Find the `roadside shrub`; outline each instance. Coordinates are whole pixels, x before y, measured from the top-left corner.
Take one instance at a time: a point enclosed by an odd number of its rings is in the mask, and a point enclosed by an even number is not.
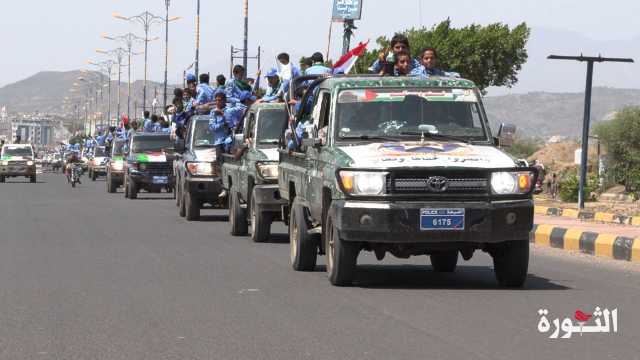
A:
[[[578,202],[579,192],[579,178],[575,172],[572,172],[565,175],[559,184],[559,193],[560,199],[564,202],[568,202],[573,203]],[[598,188],[598,179],[594,176],[589,176],[585,185],[585,201],[593,200],[591,194],[595,192]]]

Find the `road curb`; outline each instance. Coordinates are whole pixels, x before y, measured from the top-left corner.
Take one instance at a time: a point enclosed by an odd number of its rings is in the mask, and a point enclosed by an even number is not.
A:
[[[553,207],[535,206],[535,214],[541,215],[556,216],[584,220],[589,220],[598,222],[618,224],[627,225],[640,226],[640,216],[633,216],[602,212],[581,211],[574,209],[569,209]]]
[[[640,238],[633,238],[608,234],[603,234],[572,228],[564,228],[551,225],[535,225],[531,233],[530,241],[535,244],[555,248],[572,251],[579,251],[582,253],[618,260],[640,262]]]

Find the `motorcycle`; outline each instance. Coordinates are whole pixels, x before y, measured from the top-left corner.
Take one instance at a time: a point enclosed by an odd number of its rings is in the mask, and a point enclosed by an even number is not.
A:
[[[81,164],[73,164],[71,169],[70,178],[68,178],[68,180],[75,189],[76,184],[80,184],[80,177],[81,177],[83,173],[82,166]]]

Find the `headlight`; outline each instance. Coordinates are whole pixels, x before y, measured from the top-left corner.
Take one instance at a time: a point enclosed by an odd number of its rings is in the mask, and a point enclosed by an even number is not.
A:
[[[2,161],[1,164],[3,166],[8,166],[9,162],[8,164],[8,161]]]
[[[124,168],[124,161],[120,160],[116,160],[111,163],[111,168],[116,171],[122,171]]]
[[[27,161],[27,166],[33,166],[34,164],[34,162],[32,161]]]
[[[524,194],[529,193],[532,187],[534,175],[532,172],[497,172],[492,174],[491,181],[491,187],[494,194],[499,195]]]
[[[145,171],[147,168],[147,164],[143,163],[141,165],[140,163],[138,167],[141,171]]]
[[[387,172],[370,172],[348,171],[340,171],[339,175],[342,186],[345,192],[351,195],[381,195],[385,193],[385,187]]]
[[[211,163],[207,162],[190,162],[186,164],[187,170],[191,175],[198,176],[212,176],[213,174],[213,167]]]
[[[272,164],[266,163],[257,163],[256,165],[258,172],[258,173],[262,178],[267,179],[274,179],[278,178],[278,164],[276,163]]]

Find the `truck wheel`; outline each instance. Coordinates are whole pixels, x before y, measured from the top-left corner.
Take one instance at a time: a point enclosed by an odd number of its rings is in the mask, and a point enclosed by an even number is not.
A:
[[[138,190],[136,185],[135,182],[131,181],[129,181],[128,184],[129,192],[128,190],[129,199],[136,199],[138,194]]]
[[[254,191],[251,198],[252,199],[250,209],[251,238],[253,242],[263,242],[267,241],[270,235],[271,224],[272,222],[272,217],[271,213],[264,212],[260,211],[256,201],[255,191]]]
[[[300,204],[296,198],[293,203],[290,213],[289,229],[290,245],[290,258],[292,266],[295,271],[314,271],[316,265],[318,250],[318,240],[309,234],[307,220],[304,207]]]
[[[246,210],[242,209],[239,197],[237,193],[231,190],[230,191],[229,195],[230,197],[229,216],[229,220],[231,224],[231,235],[236,236],[243,236],[247,235],[248,229],[247,219],[246,214]]]
[[[180,205],[182,193],[181,188],[182,186],[180,182],[177,182],[176,187],[176,191],[174,192],[175,194],[176,206],[179,207]],[[179,181],[178,179],[177,181]]]
[[[200,201],[196,198],[190,193],[186,191],[185,196],[185,217],[187,221],[194,221],[200,219]]]
[[[5,176],[0,176],[0,183],[5,183],[6,179],[5,181]]]
[[[129,198],[129,188],[127,179],[125,178],[123,186],[124,186],[124,194],[125,198]]]
[[[447,273],[454,272],[456,268],[458,259],[458,251],[446,251],[444,252],[439,252],[431,254],[430,258],[433,269],[436,272]]]
[[[112,181],[110,174],[107,178],[106,185],[107,183],[107,192],[110,193],[116,193],[117,189],[117,188],[116,184]]]
[[[179,216],[181,217],[185,217],[186,215],[186,203],[185,199],[186,193],[183,191],[181,191],[180,197],[179,212]]]
[[[529,244],[528,240],[516,240],[506,242],[500,245],[492,254],[494,265],[494,271],[499,285],[503,287],[522,287],[527,277],[529,257]]]
[[[327,231],[325,237],[326,267],[330,283],[335,286],[351,286],[355,277],[357,265],[357,259],[361,246],[358,242],[350,242],[340,239],[338,231],[334,224],[334,214],[329,214],[326,221]]]
[[[35,175],[34,176],[30,176],[30,183],[36,183],[37,181],[37,179]]]

